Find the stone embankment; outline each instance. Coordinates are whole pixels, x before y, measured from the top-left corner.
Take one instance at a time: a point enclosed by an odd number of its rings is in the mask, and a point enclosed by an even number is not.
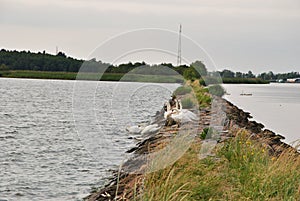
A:
[[[250,120],[252,118],[250,114],[240,109],[231,103],[221,98],[215,97],[211,108],[206,108],[199,111],[199,122],[187,124],[190,126],[192,125],[195,129],[195,140],[197,140],[201,143],[199,136],[203,129],[215,125],[223,125],[221,126],[216,126],[220,134],[218,141],[220,143],[226,139],[234,137],[237,130],[242,128],[248,131],[251,139],[256,140],[268,149],[270,155],[276,156],[283,152],[286,148],[291,148],[291,146],[281,141],[284,137],[264,128],[264,125]],[[143,176],[142,172],[145,167],[145,162],[140,156],[154,152],[165,147],[176,134],[182,129],[188,128],[184,125],[175,125],[171,126],[163,126],[157,134],[146,136],[133,149],[126,151],[133,154],[133,157],[124,164],[121,171],[115,171],[109,184],[90,194],[85,200],[94,201],[123,200],[132,198],[134,194],[138,194],[143,182]],[[155,123],[162,125],[164,124],[163,111],[156,113]],[[134,169],[139,170],[129,174],[127,170]],[[137,190],[132,190],[135,186]]]

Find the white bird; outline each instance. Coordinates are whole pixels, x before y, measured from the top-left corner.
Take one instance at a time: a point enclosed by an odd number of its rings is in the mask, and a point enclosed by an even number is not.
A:
[[[129,133],[134,134],[140,134],[142,131],[144,127],[142,125],[139,125],[135,126],[130,126],[126,127],[126,129]]]
[[[144,128],[141,133],[142,135],[149,134],[153,134],[159,131],[161,127],[157,124],[152,124],[154,125],[149,125]]]
[[[194,113],[186,109],[182,109],[181,112],[184,114],[182,115],[192,121],[196,121],[199,120],[199,117]]]
[[[131,126],[126,128],[127,131],[132,134],[144,134],[142,135],[148,134],[152,134],[158,132],[161,127],[156,124],[146,126],[141,124],[140,124],[136,126]]]
[[[192,121],[194,121],[198,120],[198,119],[197,115],[190,111],[185,109],[180,110],[176,109],[173,109],[164,113],[164,117],[166,120],[169,116],[173,119],[178,123],[184,123]]]
[[[171,115],[173,111],[171,110],[166,110],[168,111],[164,112],[164,119],[166,119]]]

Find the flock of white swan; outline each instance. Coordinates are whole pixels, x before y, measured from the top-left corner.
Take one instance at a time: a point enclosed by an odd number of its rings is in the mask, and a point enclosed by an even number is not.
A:
[[[173,95],[171,100],[165,103],[164,108],[165,110],[164,115],[164,119],[167,120],[168,118],[172,118],[176,123],[180,125],[181,124],[193,121],[197,121],[198,119],[197,115],[190,111],[186,109],[183,109],[182,106],[181,102],[174,97]],[[149,124],[151,125],[144,124],[140,124],[138,125],[133,126],[129,126],[125,129],[131,134],[140,134],[144,135],[153,134],[157,133],[160,129],[162,127],[157,124]],[[172,103],[173,100],[173,105]]]

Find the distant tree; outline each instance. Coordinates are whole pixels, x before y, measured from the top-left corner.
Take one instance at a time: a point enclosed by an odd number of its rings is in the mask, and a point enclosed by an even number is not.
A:
[[[197,61],[194,62],[189,66],[195,69],[200,75],[201,76],[207,76],[207,71],[206,67],[203,63],[203,62],[197,60]]]
[[[235,75],[236,78],[243,78],[243,73],[241,72],[236,72]]]
[[[195,69],[190,67],[191,68],[186,69],[183,74],[184,79],[188,80],[192,80],[192,81],[200,78],[199,73],[198,75]]]
[[[133,64],[134,67],[138,67],[146,65],[147,64],[143,61],[144,62],[137,62]]]
[[[235,73],[229,70],[226,69],[221,72],[221,77],[226,78],[234,78]]]
[[[171,64],[173,63],[163,63],[160,65],[166,66],[170,68],[174,68],[175,67]]]
[[[3,64],[1,64],[0,67],[0,71],[5,71],[9,70],[9,67],[7,65]]]
[[[259,74],[257,77],[262,79],[265,80],[270,80],[271,79],[269,75],[268,74],[264,72],[264,73]]]
[[[266,74],[270,77],[270,80],[276,80],[276,77],[272,71],[270,71]]]
[[[58,52],[56,56],[62,57],[66,58],[66,54],[62,52]]]
[[[266,80],[276,80],[280,79],[285,80],[289,79],[296,78],[300,77],[300,76],[299,72],[296,72],[282,73],[275,74],[271,71],[267,72],[264,72],[258,75],[259,78]]]
[[[23,51],[19,52],[15,50],[11,51],[6,50],[2,49],[0,52],[0,64],[4,64],[10,67],[11,70],[30,70],[53,71],[69,71],[76,72],[84,61],[75,59],[69,57],[67,58],[64,53],[59,53],[59,55],[52,55],[48,54],[44,51],[43,53],[32,53],[28,51]]]
[[[247,74],[244,76],[247,78],[255,78],[255,76],[252,72],[252,71],[249,70]]]
[[[181,75],[183,76],[185,70],[191,67],[187,66],[188,65],[181,65],[179,66],[171,68],[173,69]]]
[[[210,72],[207,74],[211,77],[216,77],[217,78],[221,76],[221,72],[219,71],[212,71],[214,72]]]

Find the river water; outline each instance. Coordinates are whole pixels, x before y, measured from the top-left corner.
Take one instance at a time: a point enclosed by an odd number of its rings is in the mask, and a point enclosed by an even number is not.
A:
[[[225,84],[223,85],[229,95],[225,95],[225,98],[245,111],[250,112],[253,119],[265,125],[266,128],[286,137],[285,142],[296,145],[295,141],[299,140],[300,138],[299,116],[300,112],[300,84],[286,84],[272,83],[265,85],[252,85],[242,84],[238,85],[230,84]],[[253,95],[251,96],[241,96],[240,93],[248,93]]]
[[[175,84],[130,83],[110,82],[71,81],[51,80],[16,79],[0,78],[0,188],[0,200],[80,200],[90,192],[91,188],[102,185],[109,174],[108,170],[117,168],[127,156],[124,152],[136,143],[125,130],[126,125],[134,125],[138,123],[150,123],[156,111],[160,110],[164,102],[179,85]],[[79,91],[75,90],[78,84],[86,88],[85,93],[89,92],[88,96],[78,96]],[[79,107],[92,100],[93,104],[86,110]],[[93,116],[86,115],[90,108],[93,112]]]

